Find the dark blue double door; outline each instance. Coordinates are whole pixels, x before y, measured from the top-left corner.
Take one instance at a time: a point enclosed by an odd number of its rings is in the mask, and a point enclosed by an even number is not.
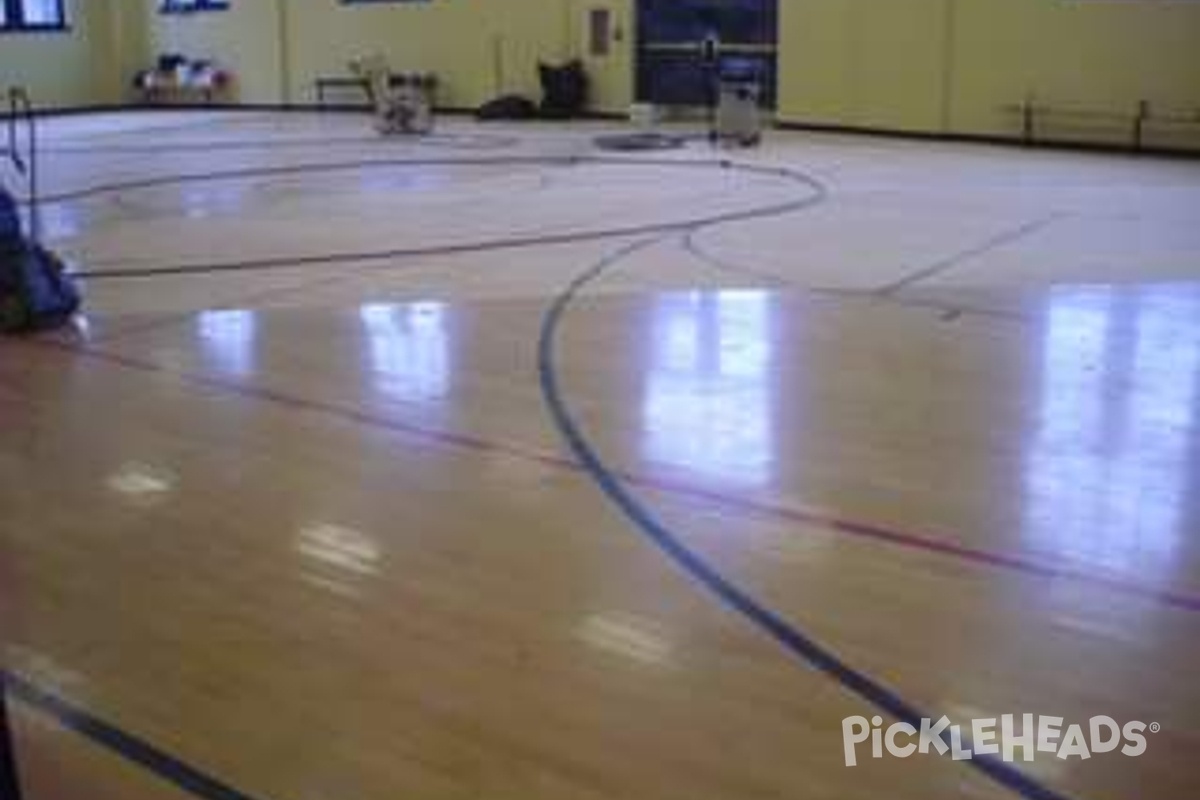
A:
[[[768,107],[774,107],[777,81],[778,0],[637,0],[637,96],[639,100],[667,105],[705,105],[710,102],[715,78],[718,74],[756,77],[763,85],[763,104]],[[718,42],[715,58],[705,44],[710,41]]]

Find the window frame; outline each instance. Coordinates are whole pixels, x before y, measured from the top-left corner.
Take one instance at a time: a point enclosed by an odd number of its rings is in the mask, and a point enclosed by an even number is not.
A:
[[[433,0],[338,0],[339,4],[343,6],[370,5],[383,5],[394,4],[398,5],[411,4],[422,4],[431,2]]]
[[[195,13],[228,11],[230,7],[230,0],[159,0],[157,10],[160,15],[186,15]]]
[[[26,22],[26,10],[24,0],[0,0],[0,4],[5,12],[4,19],[0,23],[0,35],[15,34],[29,34],[67,32],[71,30],[67,16],[66,0],[54,0],[55,4],[57,20],[53,22]]]

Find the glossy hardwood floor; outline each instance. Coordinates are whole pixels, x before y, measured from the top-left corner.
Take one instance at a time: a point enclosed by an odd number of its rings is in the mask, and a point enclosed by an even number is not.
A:
[[[164,114],[63,119],[50,129],[51,240],[88,272],[89,315],[69,332],[0,343],[0,540],[5,667],[21,681],[248,797],[286,800],[408,798],[1192,798],[1199,783],[1200,691],[1193,679],[1200,643],[1200,167],[1190,163],[782,135],[736,161],[801,171],[826,187],[825,202],[734,224],[440,254],[434,247],[691,220],[789,203],[812,189],[764,172],[577,161],[601,127],[508,129],[449,124],[437,142],[372,142],[353,117]],[[881,713],[868,697],[764,628],[764,613],[920,711],[961,721],[1029,712],[1085,725],[1097,714],[1161,725],[1138,758],[1115,753],[1010,765],[1030,782],[1019,789],[969,763],[928,755],[844,763],[842,720]],[[101,741],[24,692],[13,699],[17,744],[29,798],[219,797],[169,784],[170,769],[131,763],[127,746]],[[555,391],[597,463],[582,458],[546,400]],[[553,320],[552,303],[589,267],[603,268]],[[748,610],[688,567],[690,557],[754,603]],[[215,182],[163,178],[239,170]],[[710,159],[692,147],[671,159]]]

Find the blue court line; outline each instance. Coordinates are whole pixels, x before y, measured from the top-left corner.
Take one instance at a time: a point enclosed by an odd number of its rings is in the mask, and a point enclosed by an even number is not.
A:
[[[660,240],[667,234],[697,230],[714,225],[783,215],[821,203],[826,191],[817,181],[797,171],[780,168],[710,162],[574,157],[555,159],[525,159],[529,163],[635,164],[684,168],[715,167],[782,178],[807,186],[811,193],[802,199],[684,222],[672,222],[593,232],[574,233],[520,241],[518,246],[655,234],[653,238],[627,245],[581,274],[554,301],[543,320],[538,346],[538,366],[543,396],[558,429],[589,475],[638,528],[677,564],[729,606],[748,618],[800,659],[835,678],[849,690],[898,719],[919,727],[923,714],[892,691],[841,662],[836,655],[791,626],[786,621],[733,584],[686,546],[625,490],[619,479],[606,467],[577,426],[560,394],[554,363],[555,334],[570,305],[586,286],[633,252]],[[56,720],[59,724],[202,800],[257,800],[238,789],[94,715],[87,710],[11,672],[0,670],[0,690]],[[979,757],[966,763],[1029,800],[1068,800],[997,759]],[[471,246],[475,249],[501,249],[515,245],[511,242],[490,242]],[[457,163],[487,163],[483,161],[461,160]],[[495,159],[503,164],[514,159]]]
[[[401,259],[462,254],[607,240],[671,231],[684,232],[705,226],[785,214],[807,203],[786,201],[776,205],[715,214],[706,217],[526,235],[454,243],[355,251],[351,250],[300,255],[268,256],[246,260],[71,271],[72,278],[89,282],[264,271],[357,262],[383,262]],[[51,199],[61,202],[105,193],[210,180],[273,176],[374,167],[470,166],[650,166],[680,169],[734,169],[741,173],[772,177],[799,184],[818,192],[824,191],[812,178],[785,168],[734,164],[728,161],[606,157],[579,155],[555,157],[530,155],[481,158],[373,160],[239,169],[223,172],[162,176],[93,187]]]
[[[0,671],[0,681],[10,696],[48,716],[65,728],[141,767],[165,781],[203,800],[257,800],[221,780],[169,754],[157,747],[102,720],[81,707],[9,671]]]
[[[627,490],[614,471],[607,466],[579,426],[563,396],[555,364],[557,333],[572,304],[584,289],[633,252],[657,242],[661,236],[621,248],[576,277],[555,299],[543,317],[538,344],[538,369],[542,395],[553,422],[570,449],[602,492],[644,535],[693,580],[775,640],[792,656],[841,684],[845,689],[896,719],[920,729],[923,719],[940,719],[917,708],[892,689],[843,662],[836,653],[797,628],[721,574],[719,570],[688,546]],[[997,757],[976,755],[972,760],[962,762],[1027,800],[1067,800],[1066,796],[1047,787]],[[817,193],[811,204],[819,203],[824,194]]]
[[[705,226],[780,215],[801,209],[824,198],[824,188],[814,180],[800,173],[783,168],[733,164],[727,161],[707,161],[577,156],[554,158],[532,156],[485,159],[428,160],[423,162],[408,161],[404,163],[499,164],[524,163],[574,166],[581,164],[659,166],[685,169],[708,168],[737,169],[744,173],[776,177],[806,186],[813,194],[802,198],[773,205],[722,213],[693,220],[642,224],[621,228],[547,235],[460,245],[446,245],[421,252],[428,253],[453,253],[465,250],[480,251],[598,240],[655,233],[656,238]],[[0,669],[0,690],[54,719],[64,727],[202,800],[256,800],[232,786],[92,714],[82,707],[11,672]],[[624,249],[625,254],[642,245]],[[304,171],[302,166],[290,170]]]

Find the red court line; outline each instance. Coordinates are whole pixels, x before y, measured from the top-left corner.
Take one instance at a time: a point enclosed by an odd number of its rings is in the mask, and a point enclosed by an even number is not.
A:
[[[612,473],[629,485],[711,503],[741,512],[823,528],[848,536],[942,556],[988,568],[1009,570],[1033,576],[1091,584],[1190,612],[1200,612],[1200,594],[1164,589],[1101,574],[1078,567],[1050,563],[1019,554],[1004,553],[951,542],[931,533],[902,530],[874,523],[851,520],[831,514],[736,496],[664,477],[619,470]],[[580,464],[564,455],[465,433],[429,428],[377,415],[361,409],[306,398],[275,389],[248,385],[201,374],[177,371],[146,359],[42,338],[33,342],[56,352],[94,359],[139,371],[164,375],[223,394],[248,398],[295,410],[327,415],[367,427],[416,438],[436,444],[508,456],[579,473],[584,471]]]
[[[238,299],[235,304],[219,307],[218,310],[250,308],[260,304],[278,300],[296,294],[322,288],[357,277],[362,273],[358,270],[352,270],[284,286],[270,287]],[[90,336],[90,342],[107,344],[131,337],[170,327],[192,319],[197,312],[193,309],[170,314],[165,317],[156,316],[147,322],[115,329]]]

